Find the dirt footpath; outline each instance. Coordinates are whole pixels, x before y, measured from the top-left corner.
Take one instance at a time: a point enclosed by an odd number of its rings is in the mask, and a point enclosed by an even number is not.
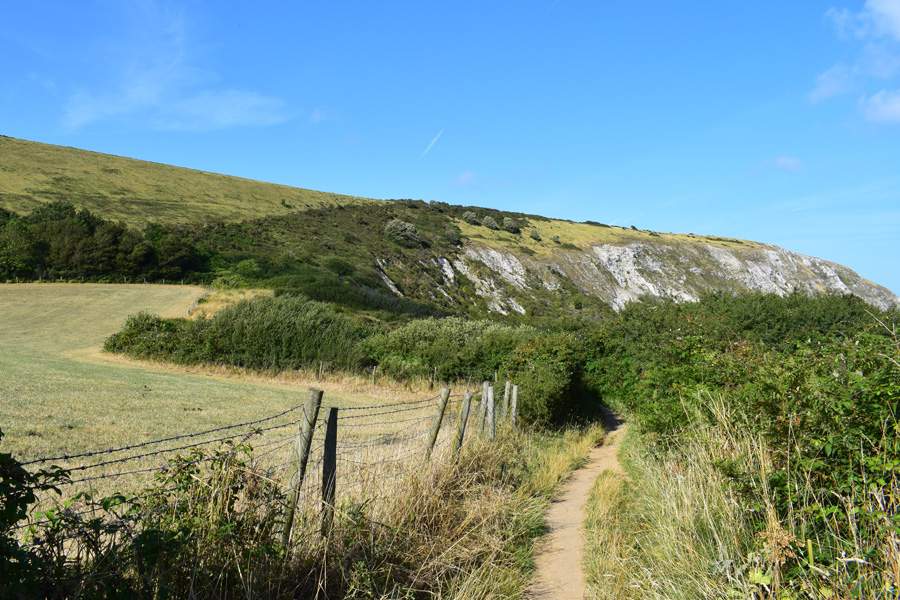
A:
[[[563,487],[547,513],[548,534],[539,542],[535,576],[527,596],[531,600],[582,600],[585,590],[584,575],[582,565],[583,558],[585,509],[590,491],[598,475],[604,471],[610,470],[624,474],[616,456],[620,442],[625,432],[625,425],[611,414],[606,421],[608,435],[603,446],[592,450],[587,463],[582,469],[577,470]]]

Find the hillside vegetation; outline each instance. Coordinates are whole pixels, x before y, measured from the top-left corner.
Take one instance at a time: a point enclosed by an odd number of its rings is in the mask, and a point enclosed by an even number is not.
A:
[[[882,309],[900,304],[899,297],[840,265],[763,244],[711,235],[677,234],[606,225],[599,222],[572,223],[534,215],[411,200],[381,201],[330,195],[0,137],[0,280],[185,281],[234,287],[251,286],[302,293],[372,319],[387,321],[450,314],[478,318],[490,316],[515,321],[580,316],[590,319],[645,296],[695,301],[709,291],[789,293],[796,288],[809,293],[853,294]]]
[[[43,144],[0,135],[0,208],[27,214],[47,202],[63,200],[113,221],[121,221],[132,227],[141,228],[151,222],[165,224],[217,221],[239,221],[329,205],[367,203],[373,200],[296,188],[65,147]]]

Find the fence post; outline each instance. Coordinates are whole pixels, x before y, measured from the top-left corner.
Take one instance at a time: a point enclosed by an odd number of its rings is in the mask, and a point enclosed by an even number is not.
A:
[[[512,388],[511,413],[511,422],[514,430],[517,426],[517,421],[518,399],[518,385],[513,385]]]
[[[509,414],[510,405],[511,385],[511,380],[506,380],[505,384],[503,402],[500,417],[501,420],[505,420]]]
[[[308,461],[308,457],[314,429],[321,403],[323,394],[322,390],[310,388],[308,392],[308,397],[303,409],[303,415],[300,424],[295,451],[295,470],[290,480],[291,488],[286,512],[282,525],[282,546],[286,549],[289,545],[292,526]]]
[[[496,429],[495,407],[494,398],[494,387],[489,385],[488,390],[487,415],[487,423],[489,439],[493,441],[495,437]]]
[[[450,393],[450,389],[445,387],[441,391],[441,395],[438,404],[431,430],[428,437],[425,455],[425,460],[428,461],[432,453],[439,431],[449,398]]]
[[[489,381],[484,381],[482,386],[482,390],[479,410],[480,416],[480,430],[484,431],[486,422],[487,406],[488,391],[489,385]]]
[[[322,538],[327,538],[331,531],[334,515],[336,491],[337,433],[338,408],[331,407],[328,414],[324,446],[324,451],[322,473],[322,511],[323,509],[321,532]]]
[[[463,400],[457,434],[453,447],[452,454],[456,455],[461,448],[464,437],[467,421],[469,414],[473,393],[466,393]]]

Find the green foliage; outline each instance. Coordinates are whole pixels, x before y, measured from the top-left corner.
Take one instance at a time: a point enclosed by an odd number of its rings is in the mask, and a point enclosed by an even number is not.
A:
[[[542,239],[539,233],[536,229],[532,229],[529,234],[530,238],[534,240],[539,242],[543,240]]]
[[[394,219],[385,226],[385,234],[387,239],[395,243],[409,247],[413,247],[421,243],[418,229],[412,224],[398,219]]]
[[[521,230],[517,221],[509,217],[504,217],[502,224],[502,229],[510,233],[515,234],[520,234]]]
[[[0,579],[3,583],[0,598],[42,598],[43,574],[48,567],[46,559],[35,548],[22,544],[16,532],[16,526],[27,518],[29,507],[37,502],[37,492],[59,492],[58,485],[68,480],[68,474],[57,467],[32,473],[25,469],[11,454],[0,452]],[[4,434],[0,429],[0,442]]]
[[[462,240],[459,231],[455,228],[449,227],[444,231],[444,236],[448,243],[455,245],[461,244]]]
[[[233,365],[252,369],[280,371],[315,365],[322,361],[339,368],[356,368],[365,359],[357,345],[365,333],[347,317],[337,313],[330,307],[299,296],[282,295],[274,298],[262,297],[243,301],[221,310],[213,318],[194,321],[183,319],[166,319],[145,313],[129,316],[122,331],[108,338],[104,347],[108,351],[125,353],[136,358],[163,359],[185,364],[206,362]]]
[[[478,225],[479,221],[477,215],[471,211],[467,211],[462,214],[462,219],[466,222],[473,225]]]
[[[578,415],[583,397],[582,372],[586,349],[583,342],[577,335],[570,333],[538,335],[516,349],[503,363],[500,370],[503,377],[519,384],[519,396],[520,416],[524,422],[546,424],[568,420]]]
[[[524,326],[515,327],[488,321],[472,321],[451,317],[444,319],[423,319],[412,322],[391,332],[373,335],[364,342],[364,347],[369,357],[386,372],[396,377],[427,376],[437,367],[437,376],[443,380],[462,378],[480,380],[492,379],[495,373],[509,354],[535,332],[532,328]]]
[[[731,417],[747,434],[765,439],[772,472],[761,482],[752,456],[743,456],[723,461],[720,468],[751,509],[749,516],[761,530],[771,526],[763,516],[768,506],[796,539],[786,556],[772,567],[785,586],[800,589],[822,569],[845,573],[850,580],[870,580],[873,570],[858,563],[840,562],[846,556],[866,557],[867,565],[885,565],[888,560],[881,541],[888,532],[900,530],[895,497],[900,484],[900,342],[892,325],[897,315],[876,315],[856,297],[792,295],[782,298],[760,293],[737,297],[713,293],[697,304],[677,304],[659,301],[629,306],[592,335],[597,354],[585,364],[585,379],[608,402],[627,412],[640,428],[658,441],[658,451],[668,451],[703,426],[714,426],[719,418],[702,400],[713,393],[728,398]],[[809,555],[804,539],[816,540],[817,553],[805,563],[798,558]],[[887,582],[870,581],[865,589],[886,589]],[[850,586],[845,593],[858,595],[861,588]]]
[[[490,229],[494,230],[498,230],[499,226],[497,222],[492,216],[487,216],[482,219],[482,225]]]
[[[121,223],[112,223],[83,210],[78,210],[69,202],[55,201],[41,206],[29,215],[0,223],[0,278],[18,277],[24,279],[52,278],[103,280],[140,277],[151,280],[193,278],[197,272],[206,270],[206,256],[187,239],[168,228],[154,225],[148,226],[143,235]]]
[[[560,238],[557,236],[555,235],[551,237],[551,239],[552,241],[557,244],[560,244]]]

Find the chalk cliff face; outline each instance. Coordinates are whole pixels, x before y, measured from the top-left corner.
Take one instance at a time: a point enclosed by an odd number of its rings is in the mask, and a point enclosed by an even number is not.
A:
[[[864,279],[848,268],[831,262],[790,252],[778,247],[759,244],[745,248],[703,243],[666,243],[665,242],[595,243],[582,250],[558,250],[551,255],[539,257],[469,241],[454,260],[440,259],[444,283],[456,280],[458,274],[468,279],[489,310],[505,314],[512,312],[525,313],[528,305],[547,304],[548,299],[562,290],[599,299],[617,309],[643,296],[667,297],[680,301],[694,301],[707,291],[759,291],[783,295],[795,290],[816,293],[854,294],[880,310],[900,305],[900,298],[887,289]]]

